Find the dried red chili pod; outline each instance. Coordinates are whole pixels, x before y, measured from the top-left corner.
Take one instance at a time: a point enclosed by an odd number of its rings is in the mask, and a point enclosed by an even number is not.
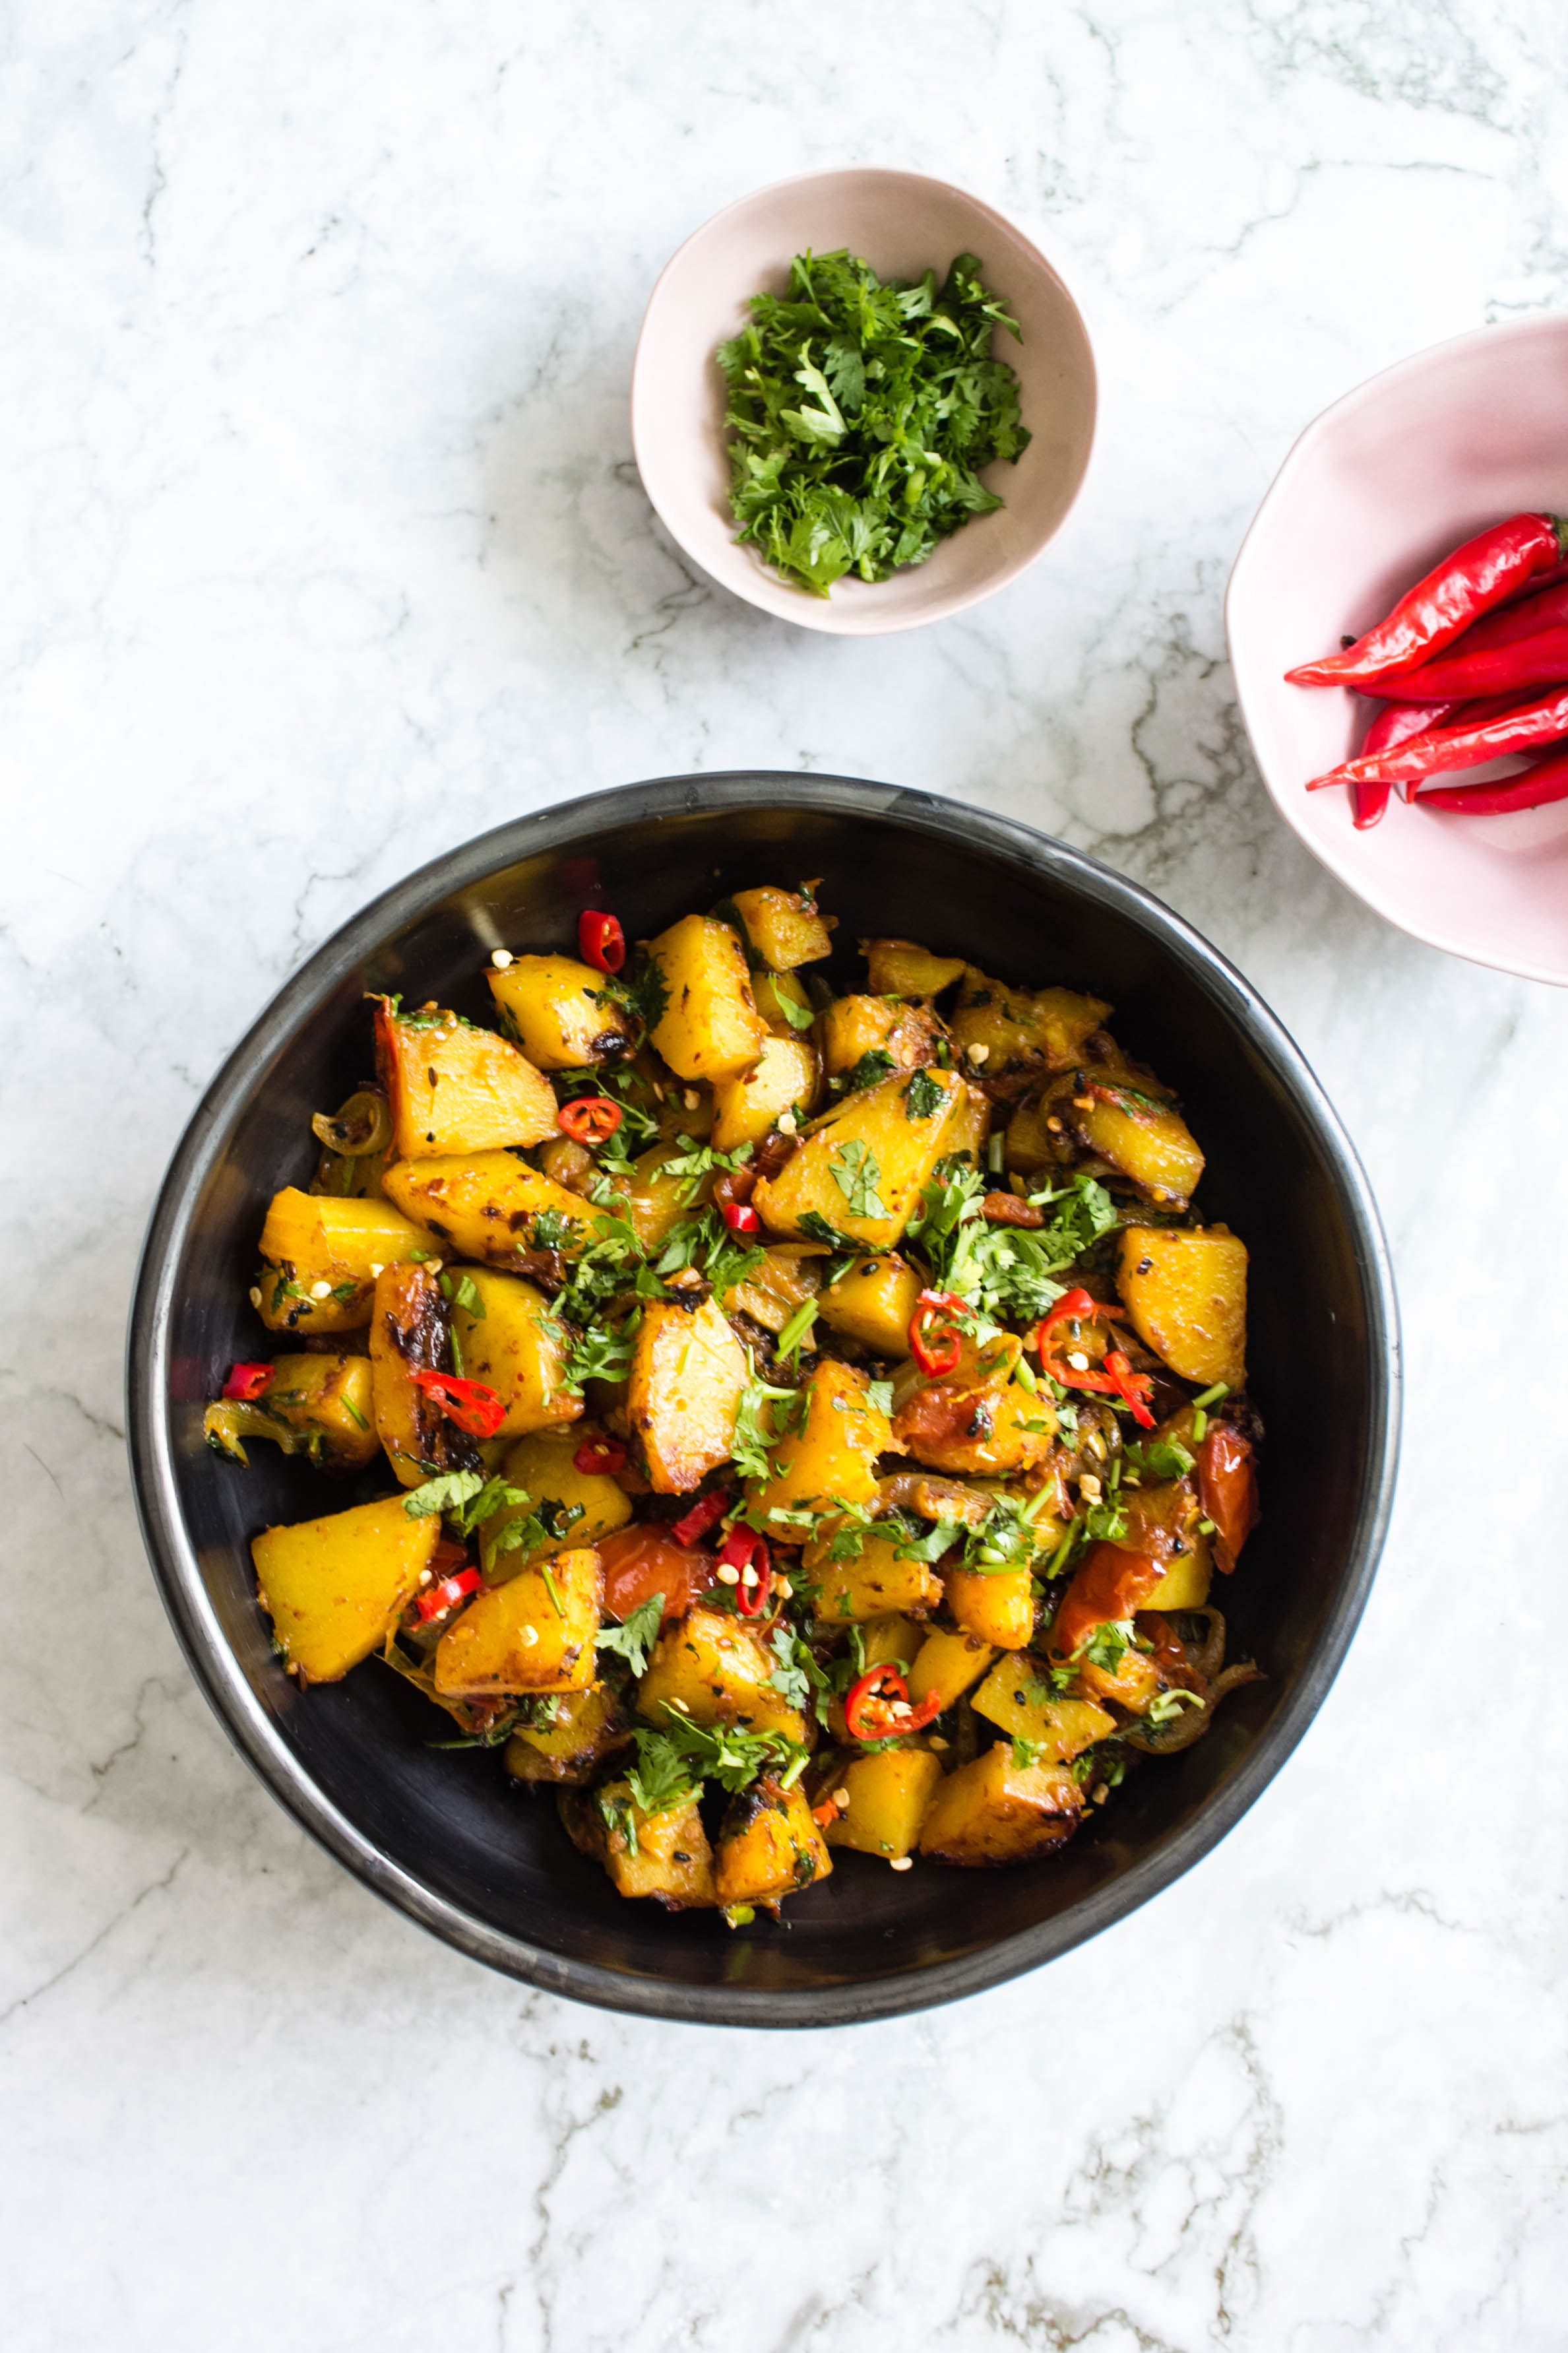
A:
[[[586,910],[580,914],[578,927],[579,947],[582,959],[598,971],[612,975],[620,972],[626,958],[626,942],[623,928],[617,918],[603,911]]]

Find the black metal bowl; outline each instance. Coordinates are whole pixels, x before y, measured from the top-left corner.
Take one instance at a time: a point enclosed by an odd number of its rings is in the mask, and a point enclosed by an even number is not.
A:
[[[1396,1303],[1377,1212],[1352,1148],[1293,1042],[1239,975],[1183,922],[1133,884],[1055,840],[950,801],[852,779],[756,773],[657,780],[565,804],[503,827],[432,862],[353,920],[282,989],[210,1086],[174,1157],[150,1229],[130,1327],[130,1441],[145,1537],[165,1603],[195,1673],[237,1746],[294,1817],[369,1887],[472,1957],[556,1993],[674,2020],[804,2026],[881,2018],[964,1995],[1039,1965],[1125,1915],[1192,1866],[1237,1820],[1290,1754],[1322,1700],[1360,1618],[1384,1533],[1397,1456],[1399,1381]],[[267,1199],[312,1167],[310,1114],[344,1096],[369,1065],[365,990],[401,990],[484,1014],[483,968],[493,946],[571,949],[584,895],[599,889],[637,936],[746,884],[821,874],[848,974],[862,934],[910,935],[1021,982],[1063,982],[1110,998],[1120,1039],[1180,1090],[1208,1156],[1202,1208],[1242,1231],[1252,1251],[1251,1367],[1267,1429],[1263,1522],[1225,1599],[1237,1651],[1253,1652],[1268,1679],[1227,1699],[1212,1733],[1182,1755],[1146,1766],[1058,1856],[996,1873],[921,1865],[903,1875],[849,1852],[775,1925],[730,1933],[713,1914],[670,1915],[622,1900],[560,1831],[553,1804],[510,1787],[495,1755],[434,1751],[446,1720],[378,1662],[302,1694],[279,1669],[255,1595],[247,1539],[262,1524],[310,1516],[322,1506],[315,1473],[258,1445],[247,1474],[219,1462],[202,1443],[202,1411],[226,1366],[263,1345],[246,1301]]]

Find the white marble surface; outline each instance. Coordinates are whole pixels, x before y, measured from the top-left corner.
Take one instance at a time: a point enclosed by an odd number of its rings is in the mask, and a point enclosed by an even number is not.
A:
[[[660,9],[417,0],[16,0],[0,90],[6,326],[0,455],[5,483],[5,1234],[19,1299],[5,1332],[5,1643],[0,1653],[0,2271],[13,2353],[486,2349],[991,2348],[1533,2353],[1568,2341],[1562,1911],[1566,1725],[1560,1665],[1563,997],[1441,958],[1379,925],[1308,860],[1268,813],[1231,703],[1219,596],[1242,528],[1293,433],[1328,397],[1414,347],[1568,294],[1568,55],[1554,0],[975,0],[807,11],[773,0],[667,0]],[[371,893],[443,845],[548,798],[660,772],[743,764],[831,767],[918,784],[1059,830],[1152,884],[1242,963],[1306,1046],[1364,1151],[1399,1260],[1413,1378],[1402,1499],[1363,1632],[1305,1748],[1220,1852],[1152,1907],[1042,1975],[939,2015],[803,2038],[668,2029],[564,2006],[476,1970],[379,1906],[311,1848],[232,1757],[184,1672],[142,1564],[121,1451],[121,1330],[138,1240],[163,1162],[208,1071],[296,961]],[[1082,503],[1043,563],[990,606],[923,635],[843,646],[773,623],[690,577],[651,522],[630,459],[624,396],[640,306],[661,259],[710,210],[763,179],[846,161],[902,163],[966,183],[1035,233],[1080,296],[1103,367],[1103,429]]]

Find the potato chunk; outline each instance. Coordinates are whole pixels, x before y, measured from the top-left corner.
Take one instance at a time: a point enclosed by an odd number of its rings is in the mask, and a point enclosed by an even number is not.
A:
[[[996,1655],[993,1647],[972,1633],[937,1629],[927,1634],[908,1677],[910,1698],[916,1706],[932,1692],[937,1692],[942,1711],[952,1704],[981,1677]]]
[[[1139,1604],[1143,1610],[1202,1609],[1207,1602],[1213,1570],[1212,1544],[1201,1523],[1204,1515],[1194,1483],[1189,1478],[1133,1489],[1123,1486],[1120,1496],[1129,1522],[1121,1541],[1129,1550],[1146,1555],[1163,1567],[1163,1580]]]
[[[510,1438],[577,1419],[584,1411],[581,1393],[566,1384],[567,1336],[542,1293],[523,1278],[487,1268],[465,1269],[459,1296],[451,1308],[452,1329],[465,1375],[495,1389],[506,1409],[498,1435]]]
[[[946,1604],[960,1629],[1003,1651],[1016,1651],[1026,1647],[1033,1630],[1035,1609],[1031,1574],[1026,1567],[991,1573],[954,1570],[945,1577]]]
[[[1116,1719],[1089,1698],[1058,1696],[1050,1683],[1047,1663],[1033,1656],[1000,1659],[972,1698],[973,1707],[1008,1735],[1040,1745],[1044,1762],[1064,1764],[1114,1730]]]
[[[487,1574],[498,1581],[510,1577],[521,1569],[562,1549],[592,1546],[627,1524],[632,1516],[631,1500],[614,1477],[576,1469],[574,1458],[583,1440],[571,1429],[536,1430],[509,1449],[502,1462],[502,1477],[526,1493],[530,1501],[493,1515],[481,1525],[481,1543],[491,1563]],[[552,1516],[563,1530],[560,1540],[548,1539],[527,1553],[521,1549],[491,1551],[508,1524],[537,1514]]]
[[[764,1225],[775,1232],[828,1242],[837,1236],[874,1251],[896,1245],[938,1160],[949,1150],[953,1118],[965,1095],[964,1082],[955,1072],[929,1069],[911,1074],[898,1072],[850,1097],[793,1155],[776,1177],[758,1181],[752,1198]]]
[[[894,1748],[854,1760],[845,1770],[840,1784],[850,1799],[847,1810],[826,1826],[826,1844],[900,1861],[910,1852],[919,1837],[921,1822],[943,1774],[937,1757],[927,1749]]]
[[[802,1391],[806,1403],[803,1426],[787,1430],[776,1441],[772,1453],[773,1473],[769,1480],[750,1482],[747,1494],[756,1509],[769,1514],[788,1512],[806,1504],[826,1509],[830,1500],[857,1503],[868,1501],[876,1487],[875,1462],[891,1441],[889,1419],[869,1397],[868,1377],[857,1367],[830,1360],[816,1366]],[[883,1608],[898,1606],[890,1600],[879,1604]]]
[[[791,1111],[803,1120],[808,1116],[816,1097],[820,1062],[816,1048],[804,1039],[770,1036],[764,1039],[757,1061],[747,1070],[714,1082],[714,1122],[710,1140],[715,1149],[731,1154],[742,1144],[758,1142]]]
[[[511,1026],[524,1056],[542,1071],[584,1068],[626,1052],[633,1042],[626,1017],[615,1001],[605,975],[584,963],[562,955],[521,955],[503,970],[491,969],[486,974],[494,1000]]]
[[[306,1453],[326,1472],[342,1475],[363,1468],[376,1457],[377,1441],[372,1420],[372,1367],[367,1356],[336,1353],[284,1355],[274,1360],[274,1381],[257,1403],[220,1398],[207,1408],[203,1428],[209,1445],[230,1460],[247,1464],[243,1440],[259,1438],[277,1443],[285,1454]]]
[[[509,1151],[394,1163],[383,1178],[390,1199],[458,1258],[504,1267],[526,1259],[530,1251],[545,1245],[573,1256],[592,1240],[596,1211],[577,1195],[554,1183]]]
[[[867,939],[858,944],[868,965],[868,984],[871,994],[930,999],[943,991],[960,978],[965,969],[963,958],[941,958],[917,944],[900,939]]]
[[[453,1621],[437,1644],[434,1665],[435,1688],[443,1697],[473,1698],[499,1694],[587,1689],[595,1680],[602,1581],[597,1553],[589,1548],[557,1553],[552,1559],[524,1570],[505,1584],[481,1590]]]
[[[805,1738],[805,1720],[773,1685],[776,1659],[742,1620],[697,1604],[679,1622],[665,1627],[637,1692],[638,1714],[659,1725],[671,1706],[701,1725],[733,1725],[756,1732],[774,1732],[799,1743]]]
[[[754,951],[765,965],[781,973],[824,958],[831,953],[831,934],[836,920],[823,917],[813,900],[773,887],[763,887],[736,892],[731,902],[742,922]]]
[[[1182,1377],[1206,1386],[1224,1381],[1233,1390],[1245,1385],[1246,1312],[1248,1255],[1246,1243],[1222,1225],[1208,1229],[1129,1228],[1121,1237],[1117,1281],[1119,1292],[1140,1338]]]
[[[923,1282],[913,1267],[895,1253],[859,1260],[818,1296],[822,1321],[884,1358],[902,1360],[909,1353],[908,1331]]]
[[[377,1006],[375,1024],[377,1071],[392,1108],[395,1152],[404,1159],[538,1145],[557,1133],[555,1096],[548,1082],[531,1061],[502,1038],[433,1008],[409,1016],[395,1011],[384,998]]]
[[[1106,1002],[1058,987],[1036,991],[1014,990],[967,965],[957,1003],[948,1023],[952,1036],[970,1061],[984,1071],[988,1082],[1026,1085],[1032,1077],[1069,1068],[1081,1055],[1085,1043],[1112,1008]]]
[[[302,1682],[335,1681],[384,1643],[427,1569],[441,1536],[439,1517],[409,1518],[399,1496],[303,1523],[269,1527],[254,1538],[251,1546],[262,1607],[271,1618],[289,1669]]]
[[[665,1011],[651,1031],[651,1043],[677,1074],[686,1080],[731,1076],[756,1060],[768,1032],[752,997],[746,957],[737,932],[728,924],[693,913],[682,918],[649,944],[648,954],[668,990]]]
[[[1132,1088],[1113,1071],[1094,1069],[1084,1074],[1081,1089],[1074,1080],[1064,1082],[1064,1091],[1054,1097],[1054,1108],[1079,1145],[1132,1184],[1145,1199],[1179,1210],[1184,1208],[1202,1174],[1205,1157],[1178,1111],[1155,1094]]]
[[[931,1062],[942,1029],[928,1010],[879,996],[847,996],[835,1000],[820,1017],[824,1065],[830,1076],[853,1075],[868,1058],[875,1066],[858,1078],[857,1084],[865,1085],[894,1070],[910,1071]]]
[[[752,976],[752,988],[757,1009],[771,1033],[785,1038],[809,1035],[815,1025],[815,1015],[802,981],[794,974],[755,970]]]
[[[1000,1743],[949,1777],[938,1790],[921,1831],[920,1852],[950,1863],[973,1867],[1003,1865],[1032,1859],[1065,1842],[1078,1826],[1082,1799],[1068,1767],[1058,1765],[1014,1766],[1010,1743]]]
[[[647,1303],[635,1345],[627,1401],[628,1426],[643,1450],[649,1483],[658,1493],[685,1493],[697,1487],[706,1473],[728,1459],[740,1397],[748,1377],[745,1352],[723,1314],[710,1298],[690,1311],[670,1301]]]
[[[363,1328],[370,1319],[375,1268],[391,1262],[421,1261],[432,1255],[427,1235],[386,1199],[316,1196],[288,1187],[273,1197],[260,1238],[260,1254],[266,1264],[259,1280],[259,1314],[268,1329],[330,1334]]]
[[[898,1558],[895,1536],[881,1537],[870,1531],[857,1531],[860,1550],[847,1557],[833,1558],[834,1542],[850,1540],[838,1535],[834,1523],[804,1548],[801,1568],[808,1584],[816,1588],[812,1604],[815,1618],[823,1628],[873,1620],[889,1611],[928,1615],[943,1598],[943,1582],[926,1560]]]
[[[512,1778],[531,1784],[581,1785],[587,1782],[605,1757],[631,1744],[630,1725],[609,1690],[600,1683],[586,1690],[561,1693],[539,1704],[553,1709],[549,1724],[526,1726],[510,1735],[502,1759]]]
[[[715,1884],[720,1905],[771,1905],[831,1873],[832,1861],[798,1785],[784,1789],[774,1777],[765,1774],[731,1800],[721,1831],[716,1858]]]
[[[712,1855],[695,1795],[651,1814],[637,1807],[626,1780],[616,1780],[597,1791],[564,1793],[559,1802],[563,1822],[574,1842],[583,1852],[602,1863],[619,1894],[627,1897],[650,1897],[670,1910],[712,1906],[716,1901]]]

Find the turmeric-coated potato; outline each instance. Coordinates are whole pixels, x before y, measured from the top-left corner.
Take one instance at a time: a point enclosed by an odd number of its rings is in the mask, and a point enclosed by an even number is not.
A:
[[[910,1702],[917,1707],[934,1691],[938,1695],[941,1712],[951,1706],[979,1680],[996,1655],[994,1647],[974,1634],[938,1628],[927,1633],[908,1677]]]
[[[1079,1058],[1087,1040],[1111,1010],[1109,1003],[1058,987],[1031,991],[1012,989],[967,965],[962,988],[948,1024],[954,1039],[972,1067],[983,1071],[987,1081],[1022,1088],[1035,1076],[1068,1068]]]
[[[538,1145],[557,1133],[555,1096],[548,1082],[530,1060],[503,1039],[434,1008],[405,1015],[384,998],[378,1003],[375,1024],[378,1072],[392,1110],[395,1152],[404,1159]]]
[[[948,1151],[955,1113],[965,1097],[964,1082],[956,1072],[925,1069],[911,1072],[897,1071],[875,1085],[855,1093],[803,1144],[774,1177],[759,1179],[752,1198],[763,1224],[774,1232],[832,1244],[836,1238],[875,1251],[897,1244],[939,1159]]]
[[[1165,1573],[1160,1583],[1139,1604],[1143,1610],[1201,1609],[1207,1603],[1213,1567],[1211,1540],[1203,1525],[1204,1516],[1194,1482],[1190,1477],[1131,1489],[1124,1482],[1120,1497],[1129,1523],[1121,1542],[1131,1551],[1145,1554],[1162,1565]]]
[[[542,1071],[585,1068],[626,1052],[632,1041],[629,1023],[605,974],[563,955],[520,955],[505,969],[490,969],[486,975],[496,1003],[510,1023],[524,1055]]]
[[[1005,1741],[951,1775],[939,1788],[921,1831],[920,1852],[942,1862],[972,1867],[1002,1865],[1030,1860],[1065,1842],[1079,1824],[1082,1797],[1068,1767],[1045,1763],[1025,1767],[1014,1764],[1011,1742]]]
[[[825,1509],[831,1502],[867,1503],[876,1489],[875,1460],[891,1443],[890,1425],[879,1402],[870,1396],[868,1377],[858,1368],[830,1359],[816,1366],[801,1393],[805,1405],[804,1419],[784,1429],[773,1446],[771,1477],[748,1483],[748,1498],[757,1514],[787,1513],[807,1504]],[[901,1606],[890,1599],[879,1607]]]
[[[247,1462],[243,1440],[261,1438],[277,1444],[285,1454],[304,1453],[324,1472],[342,1476],[363,1468],[377,1455],[377,1441],[373,1423],[371,1362],[367,1356],[337,1353],[283,1355],[274,1360],[272,1383],[257,1402],[221,1398],[207,1407],[203,1431],[214,1450],[243,1466]]]
[[[783,1037],[808,1037],[815,1027],[815,1014],[802,980],[794,974],[755,970],[752,975],[752,988],[756,1008],[772,1034]]]
[[[580,1392],[567,1384],[568,1335],[542,1293],[522,1277],[487,1268],[463,1269],[451,1311],[452,1332],[465,1376],[495,1389],[506,1411],[496,1436],[510,1438],[580,1418],[584,1409]]]
[[[370,1319],[374,1275],[384,1263],[424,1261],[433,1255],[429,1237],[387,1199],[326,1197],[286,1187],[272,1198],[259,1241],[263,1266],[253,1303],[268,1330],[326,1334],[362,1329]]]
[[[839,1786],[848,1794],[848,1808],[826,1826],[826,1844],[900,1861],[910,1853],[919,1838],[921,1823],[943,1774],[936,1754],[919,1748],[894,1748],[856,1759],[846,1767]]]
[[[1033,1631],[1035,1609],[1031,1573],[1027,1567],[986,1572],[958,1570],[947,1573],[944,1582],[946,1604],[960,1629],[1003,1651],[1017,1651],[1026,1646]]]
[[[771,886],[735,892],[731,902],[745,927],[753,950],[764,965],[781,973],[824,958],[831,953],[831,934],[837,920],[824,917],[812,899]]]
[[[335,1681],[383,1645],[429,1567],[441,1535],[438,1516],[408,1517],[401,1495],[293,1525],[269,1527],[254,1538],[251,1546],[262,1607],[271,1618],[290,1672],[303,1682]]]
[[[898,1557],[896,1536],[831,1522],[804,1549],[801,1567],[808,1588],[814,1588],[812,1606],[815,1617],[826,1632],[837,1626],[872,1620],[889,1611],[928,1615],[943,1598],[943,1582],[926,1560]]]
[[[824,1323],[882,1357],[901,1360],[909,1354],[909,1329],[924,1280],[910,1263],[893,1252],[858,1260],[819,1295],[819,1313]]]
[[[716,1150],[732,1154],[742,1144],[757,1144],[788,1113],[804,1122],[816,1101],[820,1064],[816,1048],[806,1039],[769,1036],[764,1039],[756,1062],[740,1072],[714,1082],[714,1120],[710,1141]]]
[[[584,1690],[563,1692],[536,1704],[552,1711],[548,1724],[524,1725],[511,1735],[506,1745],[503,1760],[511,1777],[525,1783],[572,1786],[586,1783],[604,1758],[631,1744],[631,1726],[608,1687],[600,1683]]]
[[[729,1723],[757,1733],[773,1732],[795,1741],[805,1741],[805,1721],[773,1684],[778,1660],[742,1620],[700,1603],[662,1632],[637,1690],[637,1712],[654,1725],[664,1723],[670,1709],[704,1726]]]
[[[918,944],[896,938],[862,940],[859,944],[868,965],[868,986],[871,994],[931,999],[960,978],[964,970],[963,959],[938,957]]]
[[[601,1622],[602,1579],[597,1552],[586,1548],[562,1552],[500,1585],[479,1591],[447,1628],[436,1647],[434,1671],[436,1689],[442,1696],[469,1698],[499,1694],[586,1689],[596,1675],[595,1640]]]
[[[675,1303],[653,1302],[646,1305],[635,1345],[626,1408],[629,1428],[642,1449],[649,1484],[657,1493],[683,1493],[697,1488],[707,1472],[729,1458],[739,1401],[749,1374],[744,1350],[723,1314],[710,1298],[691,1310]]]
[[[480,1537],[491,1579],[503,1582],[531,1563],[563,1549],[592,1546],[630,1522],[633,1509],[630,1498],[616,1480],[601,1472],[580,1471],[574,1459],[584,1441],[576,1429],[537,1429],[509,1448],[500,1462],[501,1476],[529,1499],[494,1514],[482,1525]],[[509,1523],[534,1516],[553,1520],[563,1532],[559,1539],[548,1537],[531,1549],[497,1550],[497,1541]]]
[[[1050,1679],[1048,1662],[1030,1654],[999,1659],[971,1700],[974,1709],[1010,1736],[1038,1745],[1045,1763],[1065,1764],[1115,1729],[1115,1718],[1090,1699],[1057,1694]]]
[[[739,936],[731,925],[693,913],[684,917],[649,944],[648,955],[668,992],[665,1009],[651,1031],[651,1043],[677,1074],[685,1079],[716,1079],[734,1074],[756,1060],[769,1031],[754,1004],[747,962]]]
[[[1130,1227],[1121,1238],[1117,1286],[1139,1337],[1183,1378],[1207,1386],[1222,1381],[1234,1390],[1245,1384],[1247,1283],[1248,1257],[1246,1243],[1222,1225],[1208,1229]]]
[[[577,1195],[554,1183],[509,1150],[392,1164],[383,1178],[390,1200],[425,1229],[424,1245],[432,1235],[448,1257],[505,1267],[544,1246],[573,1257],[593,1240],[596,1210]]]
[[[1113,1071],[1092,1069],[1076,1078],[1063,1082],[1063,1089],[1049,1099],[1079,1144],[1134,1186],[1144,1199],[1177,1210],[1184,1208],[1205,1166],[1205,1155],[1178,1111],[1169,1102],[1121,1081]]]
[[[721,1827],[716,1856],[716,1891],[721,1906],[773,1903],[831,1873],[831,1859],[798,1784],[784,1789],[774,1776],[765,1774],[732,1799]]]
[[[416,1377],[418,1374],[451,1370],[447,1306],[435,1276],[423,1265],[395,1265],[384,1268],[376,1279],[369,1340],[374,1426],[393,1472],[404,1487],[415,1488],[431,1476],[476,1469],[479,1460],[473,1438],[458,1428]]]
[[[864,1086],[892,1070],[910,1071],[932,1061],[941,1028],[927,1009],[879,996],[847,996],[835,1000],[820,1017],[824,1067],[831,1077],[853,1074],[868,1055],[874,1063],[858,1082]]]
[[[559,1800],[562,1820],[575,1846],[603,1864],[618,1894],[627,1897],[650,1897],[670,1910],[712,1906],[716,1900],[711,1850],[694,1794],[650,1814],[636,1803],[627,1780],[613,1780],[597,1791],[566,1791]]]

